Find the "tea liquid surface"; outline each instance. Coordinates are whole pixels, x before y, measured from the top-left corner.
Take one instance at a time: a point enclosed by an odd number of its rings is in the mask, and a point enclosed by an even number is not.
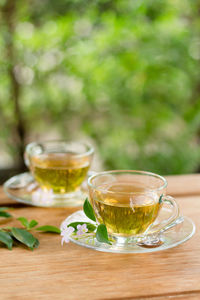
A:
[[[113,234],[120,235],[134,235],[143,233],[153,223],[157,216],[160,206],[158,199],[158,195],[156,193],[145,190],[145,188],[130,184],[117,182],[112,184],[108,185],[107,190],[104,184],[103,188],[106,192],[99,191],[95,190],[95,191],[91,196],[91,198],[96,215],[99,222],[103,223],[107,226],[108,232]]]
[[[86,177],[89,167],[89,162],[88,158],[78,158],[72,153],[46,153],[31,157],[31,168],[35,178],[42,188],[52,189],[54,193],[66,193],[75,191],[80,185]]]

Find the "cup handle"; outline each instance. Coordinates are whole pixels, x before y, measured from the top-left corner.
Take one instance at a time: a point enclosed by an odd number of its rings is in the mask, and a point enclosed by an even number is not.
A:
[[[28,167],[29,169],[30,165],[30,159],[28,154],[25,150],[24,155],[24,160],[26,167]]]
[[[35,142],[28,144],[25,148],[24,157],[24,161],[26,166],[30,169],[31,163],[31,158],[33,151],[33,146],[34,148],[34,154],[41,154],[43,152],[44,148],[42,145],[38,144],[37,144]]]
[[[158,224],[154,224],[154,222],[149,228],[145,234],[147,233],[150,234],[155,233],[160,231],[177,219],[177,218],[179,215],[179,207],[175,199],[172,197],[168,195],[162,197],[161,204],[162,206],[162,203],[165,203],[172,207],[172,213],[170,217],[168,219],[164,220]]]
[[[97,172],[93,171],[88,171],[87,178],[87,179],[92,176],[97,174]]]

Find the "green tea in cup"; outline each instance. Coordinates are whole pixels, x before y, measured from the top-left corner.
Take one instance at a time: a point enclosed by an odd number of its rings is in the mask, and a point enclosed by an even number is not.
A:
[[[110,235],[116,237],[123,237],[138,236],[144,234],[153,226],[156,219],[163,204],[164,203],[170,204],[172,211],[171,217],[162,224],[155,225],[156,230],[173,221],[178,215],[178,208],[176,203],[173,199],[169,200],[165,195],[165,191],[167,184],[166,180],[161,176],[151,173],[139,171],[109,171],[96,174],[89,178],[88,182],[90,199],[92,205],[97,219],[100,224],[105,224]]]
[[[89,157],[76,158],[76,154],[72,153],[46,153],[38,155],[33,155],[31,159],[31,169],[34,175],[35,179],[40,185],[43,188],[52,189],[54,193],[66,193],[75,191],[81,184],[86,177],[90,165],[90,161]]]

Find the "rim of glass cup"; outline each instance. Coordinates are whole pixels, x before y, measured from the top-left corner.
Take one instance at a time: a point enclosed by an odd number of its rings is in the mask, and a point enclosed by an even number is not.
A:
[[[55,143],[64,143],[68,144],[72,143],[86,146],[88,150],[83,153],[79,154],[74,154],[74,156],[79,157],[88,156],[93,154],[94,153],[94,149],[89,143],[73,140],[66,140],[62,139],[64,140],[50,140],[38,142],[32,142],[26,145],[25,149],[25,153],[26,151],[28,152],[35,146],[48,144]]]
[[[91,188],[101,192],[105,192],[105,191],[110,194],[115,194],[117,193],[113,191],[106,191],[105,189],[99,188],[93,184],[92,185],[92,180],[97,177],[104,175],[119,173],[126,173],[142,175],[150,176],[152,177],[161,179],[163,183],[161,187],[151,189],[147,189],[147,191],[159,191],[167,187],[167,180],[162,176],[155,173],[150,172],[146,171],[132,170],[112,170],[110,171],[106,171],[95,174],[88,178],[88,186],[91,187]],[[137,194],[141,192],[139,192],[117,192],[119,194]]]

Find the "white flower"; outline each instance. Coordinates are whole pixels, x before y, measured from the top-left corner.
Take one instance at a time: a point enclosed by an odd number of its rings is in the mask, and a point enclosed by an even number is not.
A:
[[[61,233],[62,238],[61,242],[62,246],[64,242],[67,243],[70,241],[69,238],[74,231],[74,228],[70,226],[71,227],[63,227]]]
[[[85,224],[81,225],[77,225],[77,235],[82,235],[88,231],[87,225]]]

